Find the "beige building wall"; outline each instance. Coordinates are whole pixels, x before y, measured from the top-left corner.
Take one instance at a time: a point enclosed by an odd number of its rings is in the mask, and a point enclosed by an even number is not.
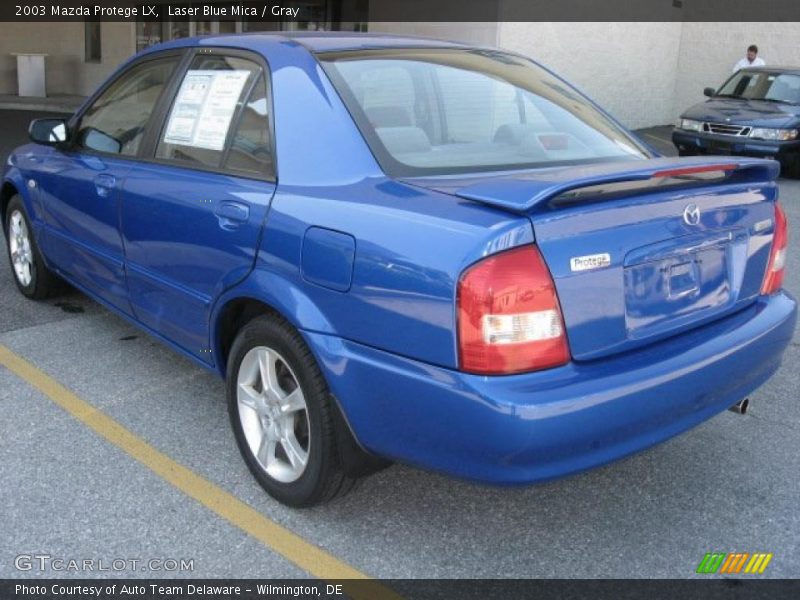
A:
[[[703,87],[717,87],[730,75],[733,65],[743,56],[748,45],[754,43],[760,47],[760,54],[769,64],[800,65],[800,23],[753,23],[665,22],[579,23],[500,22],[496,23],[372,23],[369,30],[419,35],[496,46],[527,55],[554,71],[587,94],[628,127],[635,128],[672,123],[684,109],[704,99]]]
[[[395,23],[370,23],[370,31],[413,35],[499,47],[531,57],[581,90],[625,125],[634,128],[670,123],[675,119],[675,88],[679,73],[678,64],[682,33],[682,23],[642,22],[602,23],[592,22],[556,23],[530,22],[453,23],[443,22]]]
[[[635,128],[671,122],[674,114],[673,99],[678,66],[678,50],[681,39],[681,23],[528,23],[504,22],[499,24],[498,46],[531,57],[580,89],[628,127]]]
[[[672,123],[682,110],[703,99],[703,87],[721,85],[750,43],[757,43],[767,64],[791,64],[800,66],[800,23],[780,23],[636,22],[618,23],[438,22],[434,23],[370,22],[369,31],[416,35],[500,47],[530,56],[581,89],[629,127],[633,128]],[[48,94],[89,95],[116,66],[135,52],[135,25],[131,23],[105,23],[101,25],[102,63],[84,62],[84,23],[44,23],[0,23],[0,94],[17,94],[16,61],[12,52],[47,52],[46,73]]]
[[[673,105],[682,23],[572,23],[500,22],[496,23],[382,23],[370,24],[370,31],[403,33],[496,46],[529,56],[579,88],[626,125],[634,128],[670,122],[675,118]]]
[[[0,24],[0,94],[16,94],[18,90],[16,59],[11,53],[20,52],[46,53],[45,65],[46,87],[48,95],[88,95],[103,81],[114,68],[135,52],[135,25],[131,23],[113,22],[101,23],[101,49],[102,61],[98,63],[85,62],[84,30],[85,24],[81,22],[22,22]]]
[[[369,22],[369,33],[387,33],[401,35],[413,35],[451,41],[465,42],[478,45],[498,46],[498,34],[501,24],[496,22],[419,22],[415,23],[403,22]]]

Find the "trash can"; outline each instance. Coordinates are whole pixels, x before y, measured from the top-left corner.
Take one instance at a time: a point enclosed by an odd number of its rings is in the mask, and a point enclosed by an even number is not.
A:
[[[12,53],[17,59],[18,84],[19,96],[40,97],[46,97],[45,70],[45,58],[48,54],[36,53]]]

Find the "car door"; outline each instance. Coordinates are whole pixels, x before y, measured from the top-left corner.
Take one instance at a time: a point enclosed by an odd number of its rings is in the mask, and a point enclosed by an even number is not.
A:
[[[127,278],[132,307],[138,320],[192,354],[209,362],[209,315],[214,298],[246,276],[253,267],[263,224],[275,187],[270,101],[266,63],[245,52],[198,50],[183,74],[170,105],[165,109],[159,134],[151,140],[152,160],[135,165],[127,174],[122,193],[122,229],[125,249]]]
[[[174,53],[138,62],[127,69],[104,88],[89,106],[72,121],[70,143],[64,149],[55,149],[44,157],[38,173],[37,184],[43,201],[45,224],[42,241],[45,254],[54,265],[74,281],[110,304],[126,312],[130,312],[124,272],[123,248],[119,230],[120,186],[139,153],[151,115],[181,58],[179,54]]]

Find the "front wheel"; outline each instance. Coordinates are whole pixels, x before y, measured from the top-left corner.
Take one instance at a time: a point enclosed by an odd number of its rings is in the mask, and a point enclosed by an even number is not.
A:
[[[11,198],[7,208],[5,228],[8,253],[17,288],[27,297],[33,299],[43,299],[49,296],[58,288],[58,278],[46,266],[37,245],[31,225],[20,197],[16,195]]]
[[[313,357],[298,332],[279,317],[262,316],[250,321],[240,331],[229,354],[226,386],[229,414],[238,447],[251,472],[264,489],[278,501],[293,507],[305,507],[326,502],[353,489],[356,479],[347,475],[341,463],[339,447],[343,440],[338,439],[333,402],[326,383]]]

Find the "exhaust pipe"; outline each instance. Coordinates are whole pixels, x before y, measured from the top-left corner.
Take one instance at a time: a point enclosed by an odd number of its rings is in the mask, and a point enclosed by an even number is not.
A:
[[[735,404],[731,406],[728,410],[742,415],[746,414],[747,410],[749,406],[749,398],[744,398]]]

